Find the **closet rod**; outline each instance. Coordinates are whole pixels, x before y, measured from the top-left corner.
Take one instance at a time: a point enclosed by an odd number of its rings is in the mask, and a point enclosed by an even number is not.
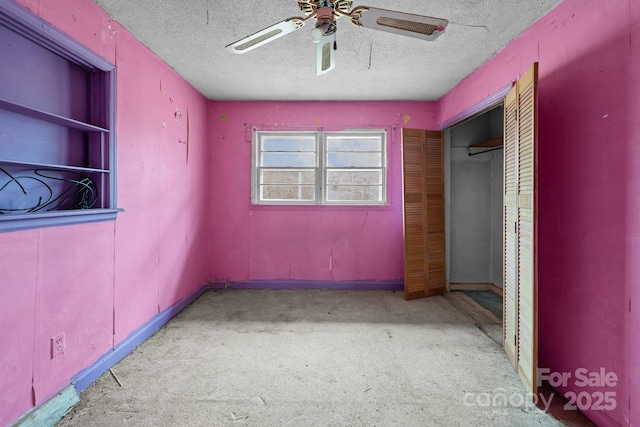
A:
[[[499,147],[498,147],[483,151],[475,153],[469,153],[468,156],[473,156],[489,152],[501,149],[504,148],[501,146]]]

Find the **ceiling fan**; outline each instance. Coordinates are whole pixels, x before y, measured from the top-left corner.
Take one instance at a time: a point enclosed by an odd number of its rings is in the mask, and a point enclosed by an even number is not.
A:
[[[227,50],[235,53],[242,54],[290,33],[303,27],[307,21],[316,18],[316,23],[311,35],[313,42],[317,44],[317,74],[320,75],[328,72],[335,67],[334,51],[336,47],[335,37],[337,28],[336,21],[340,18],[348,18],[354,25],[412,37],[430,41],[434,40],[445,31],[448,20],[364,6],[359,6],[352,9],[353,0],[295,0],[305,17],[293,17],[280,22],[226,46]]]

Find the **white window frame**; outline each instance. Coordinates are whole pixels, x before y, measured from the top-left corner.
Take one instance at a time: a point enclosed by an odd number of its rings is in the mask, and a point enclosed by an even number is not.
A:
[[[252,176],[251,183],[252,205],[310,205],[355,206],[383,206],[387,204],[387,136],[385,130],[371,129],[372,130],[323,131],[254,131],[252,139]],[[315,148],[316,159],[314,167],[300,167],[301,170],[314,171],[315,200],[263,200],[262,195],[262,184],[261,179],[263,171],[272,170],[276,171],[290,169],[279,167],[261,167],[262,141],[264,137],[315,137]],[[381,167],[328,167],[328,138],[333,137],[355,138],[364,136],[380,138],[381,146]],[[328,200],[328,188],[327,179],[329,171],[350,171],[348,170],[367,171],[373,171],[381,173],[381,201],[336,200],[332,201]],[[294,170],[299,168],[290,168]]]

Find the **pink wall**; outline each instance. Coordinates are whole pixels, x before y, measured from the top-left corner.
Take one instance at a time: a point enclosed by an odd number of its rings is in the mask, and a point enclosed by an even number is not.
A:
[[[608,390],[616,392],[617,408],[613,411],[587,411],[588,415],[602,425],[640,425],[640,317],[638,308],[640,300],[640,177],[636,172],[640,163],[640,5],[624,0],[566,0],[441,99],[439,121],[443,121],[516,79],[535,61],[539,62],[539,340],[540,366],[559,372],[573,372],[580,367],[597,372],[601,367],[620,376],[619,386]],[[578,388],[571,379],[563,390],[594,392],[599,388]]]
[[[206,146],[206,99],[145,48],[91,0],[70,0],[52,3],[46,0],[19,0],[21,4],[118,66],[117,130],[118,134],[118,206],[125,209],[116,221],[0,234],[0,349],[0,426],[11,422],[35,405],[41,404],[69,383],[70,379],[151,318],[198,288],[207,279],[206,182],[208,150]],[[50,357],[50,338],[62,332],[67,336],[65,354],[53,361]],[[188,108],[191,127],[188,164],[185,145],[178,142],[186,138],[186,112]],[[175,119],[176,108],[182,113],[181,123]]]
[[[403,280],[403,242],[401,176],[401,129],[408,120],[406,127],[436,129],[436,103],[415,102],[211,102],[209,106],[211,151],[210,182],[211,205],[210,209],[212,278],[219,281],[302,280],[330,282],[369,280],[374,281]],[[251,206],[251,131],[246,129],[257,128],[261,130],[342,130],[350,128],[386,128],[388,132],[388,207],[270,206]],[[330,270],[330,257],[333,257],[333,270]]]
[[[629,317],[624,331],[626,338],[626,361],[629,367],[630,391],[631,406],[629,415],[632,425],[640,426],[640,337],[639,333],[640,327],[640,269],[638,261],[640,257],[640,234],[638,222],[640,215],[640,181],[637,175],[633,176],[631,171],[640,171],[640,102],[638,95],[640,91],[640,4],[636,2],[630,2],[628,15],[630,32],[629,44],[630,50],[630,63],[625,77],[628,84],[626,92],[626,104],[627,122],[624,130],[627,134],[627,146],[623,163],[626,167],[627,186],[622,196],[627,202],[627,212],[624,219],[626,231],[623,237],[625,252],[624,264],[625,276],[624,285],[625,293],[624,298],[630,301]]]
[[[540,61],[539,279],[540,329],[540,364],[555,371],[596,370],[602,367],[619,375],[616,411],[588,413],[602,424],[640,425],[640,313],[640,224],[640,178],[634,173],[640,162],[640,101],[634,95],[640,94],[640,5],[624,0],[566,0],[437,103],[415,102],[364,103],[208,102],[89,0],[69,0],[51,5],[47,0],[19,0],[26,7],[118,65],[118,205],[126,210],[116,221],[0,234],[0,349],[0,424],[8,423],[57,392],[73,376],[161,310],[193,291],[207,279],[242,281],[278,279],[326,281],[395,280],[402,279],[402,228],[400,166],[400,131],[406,115],[412,117],[405,126],[428,129],[491,94],[523,73],[533,61]],[[251,143],[245,126],[263,129],[304,129],[387,128],[389,132],[389,207],[250,207]],[[64,357],[51,361],[49,355],[50,337],[65,331],[67,346]],[[187,107],[192,121],[188,163],[185,144]],[[175,120],[176,107],[183,115],[182,123]],[[329,271],[329,256],[334,258],[334,269]]]

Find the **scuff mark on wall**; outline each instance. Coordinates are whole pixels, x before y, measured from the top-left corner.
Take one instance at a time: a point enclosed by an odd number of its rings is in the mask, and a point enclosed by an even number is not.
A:
[[[367,212],[361,226],[361,229],[364,229],[364,227],[368,219],[369,213],[370,212]]]
[[[103,30],[101,40],[104,43],[106,41],[105,36],[106,36],[112,40],[114,40],[116,35],[117,30],[111,25],[111,20],[108,20],[109,24],[107,26],[108,31],[105,33]]]
[[[186,127],[186,140],[184,141],[179,140],[178,142],[186,145],[186,165],[188,165],[189,159],[189,154],[190,134],[190,123],[189,114],[189,110],[187,107],[186,114],[186,122],[187,120]]]
[[[335,281],[335,279],[333,274],[334,262],[333,253],[333,249],[332,247],[330,252],[329,267],[331,279],[331,281]]]

